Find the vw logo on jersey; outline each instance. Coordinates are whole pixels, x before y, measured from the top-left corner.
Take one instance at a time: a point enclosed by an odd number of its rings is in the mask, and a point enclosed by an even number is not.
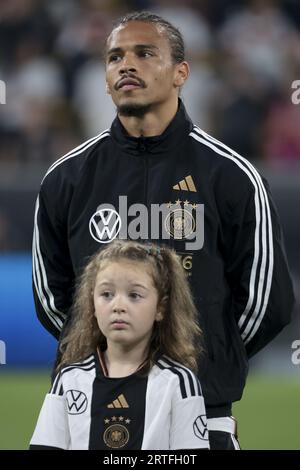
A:
[[[208,436],[207,421],[206,415],[201,415],[197,417],[193,424],[193,428],[195,436],[202,440],[208,440]]]
[[[115,239],[119,233],[121,229],[121,217],[115,209],[105,208],[96,211],[91,218],[89,224],[89,230],[91,235],[97,242],[102,243],[108,243]]]
[[[87,408],[88,400],[87,401],[87,396],[83,392],[76,390],[68,390],[66,393],[67,406],[68,410],[68,414],[74,415],[76,414],[80,414],[84,413]]]

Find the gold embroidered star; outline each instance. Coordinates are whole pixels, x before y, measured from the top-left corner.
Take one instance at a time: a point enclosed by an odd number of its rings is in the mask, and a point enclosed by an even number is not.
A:
[[[191,203],[187,200],[184,201],[184,206],[188,205]]]
[[[175,201],[175,204],[180,205],[181,203],[181,199],[180,201],[179,199]]]
[[[104,419],[104,423],[107,424],[111,421],[108,419]]]
[[[117,421],[117,417],[114,416],[110,419],[113,421]]]
[[[197,204],[194,204],[192,205],[193,209],[197,209]]]
[[[126,424],[130,424],[131,420],[130,419],[126,419],[125,422]]]
[[[119,421],[124,421],[124,417],[122,416],[120,416],[119,419]]]

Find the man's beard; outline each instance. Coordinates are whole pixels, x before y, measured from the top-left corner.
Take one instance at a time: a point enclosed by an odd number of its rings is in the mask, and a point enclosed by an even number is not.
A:
[[[126,104],[118,106],[117,107],[117,111],[119,115],[129,117],[134,117],[141,118],[145,116],[151,109],[152,105],[150,104],[136,104],[132,103],[134,104]]]

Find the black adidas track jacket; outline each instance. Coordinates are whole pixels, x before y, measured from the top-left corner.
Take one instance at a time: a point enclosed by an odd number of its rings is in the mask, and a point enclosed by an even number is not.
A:
[[[38,317],[47,330],[58,338],[71,306],[75,280],[91,255],[116,234],[118,219],[109,219],[109,213],[102,210],[106,207],[120,214],[123,232],[136,217],[132,204],[141,204],[149,211],[140,221],[141,238],[151,238],[151,206],[166,204],[170,214],[160,221],[170,239],[162,241],[173,246],[182,258],[183,265],[188,273],[205,336],[205,356],[200,363],[200,377],[206,402],[208,417],[219,416],[230,413],[231,402],[241,399],[248,368],[248,359],[273,339],[290,320],[294,297],[277,215],[267,184],[249,162],[193,124],[187,115],[183,104],[180,100],[177,114],[161,136],[138,138],[128,136],[117,117],[110,129],[84,143],[55,162],[44,176],[36,203],[33,244],[33,288]],[[186,248],[186,238],[193,228],[195,233],[205,235],[202,248]],[[195,217],[197,207],[204,207],[204,219]],[[104,227],[111,220],[116,220],[115,229]],[[185,223],[187,231],[180,231]]]

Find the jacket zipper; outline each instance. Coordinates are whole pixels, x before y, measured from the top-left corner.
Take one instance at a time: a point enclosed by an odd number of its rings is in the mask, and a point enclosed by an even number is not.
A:
[[[145,156],[144,159],[144,203],[147,208],[148,206],[148,181],[149,163],[148,156]]]

